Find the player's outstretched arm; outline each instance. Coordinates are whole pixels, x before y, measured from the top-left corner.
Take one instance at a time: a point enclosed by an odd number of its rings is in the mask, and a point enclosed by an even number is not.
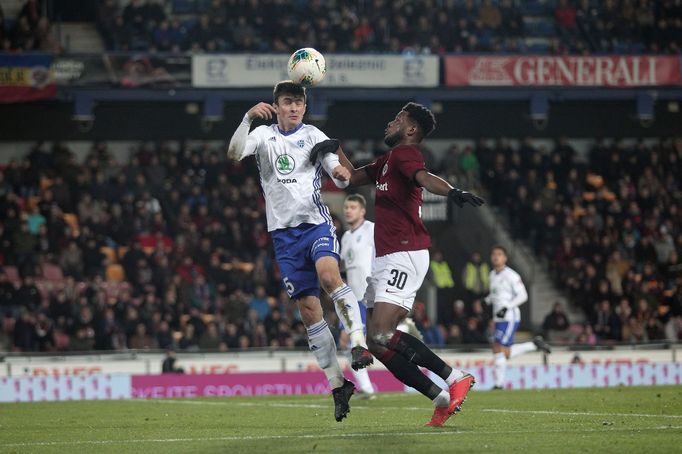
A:
[[[350,171],[351,175],[350,182],[350,186],[359,186],[368,184],[373,183],[366,171],[364,167],[357,169],[355,169],[353,165],[347,157],[340,146],[337,151],[341,165],[342,165]]]
[[[253,120],[257,118],[270,120],[276,112],[273,106],[262,101],[250,109],[245,115],[232,137],[229,144],[227,154],[229,159],[238,161],[253,153],[256,150],[249,150],[248,141],[249,131]]]
[[[446,196],[461,208],[467,203],[475,207],[479,207],[485,203],[484,199],[472,193],[453,187],[445,180],[423,169],[415,173],[415,181],[421,186],[431,193],[438,195]]]

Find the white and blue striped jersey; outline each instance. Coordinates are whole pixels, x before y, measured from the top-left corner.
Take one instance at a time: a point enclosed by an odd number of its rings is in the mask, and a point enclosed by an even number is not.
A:
[[[492,270],[490,273],[490,293],[485,300],[488,304],[492,304],[494,320],[496,322],[506,321],[513,322],[519,322],[521,318],[519,306],[527,301],[528,297],[527,291],[519,274],[507,266],[499,272]],[[505,316],[501,318],[496,315],[502,308],[508,308]]]
[[[278,128],[277,124],[257,127],[249,134],[243,151],[239,159],[252,155],[256,156],[265,200],[268,231],[293,227],[306,223],[310,224],[333,223],[328,207],[323,202],[320,195],[322,168],[331,176],[333,169],[340,164],[338,156],[333,153],[326,155],[314,165],[309,162],[310,151],[315,144],[328,139],[324,133],[314,126],[301,123],[298,127],[285,133]],[[344,187],[349,184],[333,179],[337,186]]]

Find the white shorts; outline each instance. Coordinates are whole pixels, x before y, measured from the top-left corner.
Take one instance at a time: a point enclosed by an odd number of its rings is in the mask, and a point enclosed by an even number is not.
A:
[[[403,307],[409,312],[412,308],[417,292],[420,288],[429,269],[429,251],[425,249],[414,251],[404,251],[388,254],[374,259],[372,275],[367,279],[368,286],[363,299],[368,309],[372,308],[375,302],[384,302],[393,304]]]

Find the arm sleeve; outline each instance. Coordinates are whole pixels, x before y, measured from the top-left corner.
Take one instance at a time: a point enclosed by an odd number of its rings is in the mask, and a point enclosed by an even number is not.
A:
[[[416,147],[411,146],[400,147],[397,157],[398,169],[400,172],[407,180],[414,181],[415,174],[420,170],[426,170],[425,163],[422,155]]]
[[[228,158],[236,161],[240,161],[245,157],[255,154],[260,144],[260,138],[255,129],[250,135],[249,132],[251,124],[251,120],[245,115],[232,137],[228,147]]]
[[[325,171],[333,181],[337,187],[341,188],[345,188],[351,183],[348,181],[342,181],[335,178],[332,175],[333,170],[337,167],[341,165],[338,155],[335,153],[328,153],[322,158],[321,162],[323,167]],[[330,139],[327,135],[318,129],[316,128],[313,136],[314,138],[314,144]]]
[[[525,303],[528,299],[528,294],[524,284],[523,283],[520,276],[517,274],[512,277],[512,284],[513,297],[509,304],[510,307],[517,307]]]

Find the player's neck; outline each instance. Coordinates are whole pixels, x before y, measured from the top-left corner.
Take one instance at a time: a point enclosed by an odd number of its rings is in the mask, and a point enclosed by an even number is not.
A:
[[[365,221],[365,219],[363,218],[359,220],[351,224],[350,223],[351,231],[354,231],[361,226]]]
[[[394,148],[398,146],[404,145],[413,146],[417,146],[421,143],[420,142],[408,137],[406,138],[405,138],[393,147]]]
[[[498,266],[494,268],[496,273],[499,273],[505,269],[506,265],[500,265],[502,266]]]
[[[288,125],[288,127],[284,127],[286,126],[278,121],[277,125],[279,132],[284,135],[289,135],[295,132],[302,127],[303,123],[302,122],[292,125]]]

